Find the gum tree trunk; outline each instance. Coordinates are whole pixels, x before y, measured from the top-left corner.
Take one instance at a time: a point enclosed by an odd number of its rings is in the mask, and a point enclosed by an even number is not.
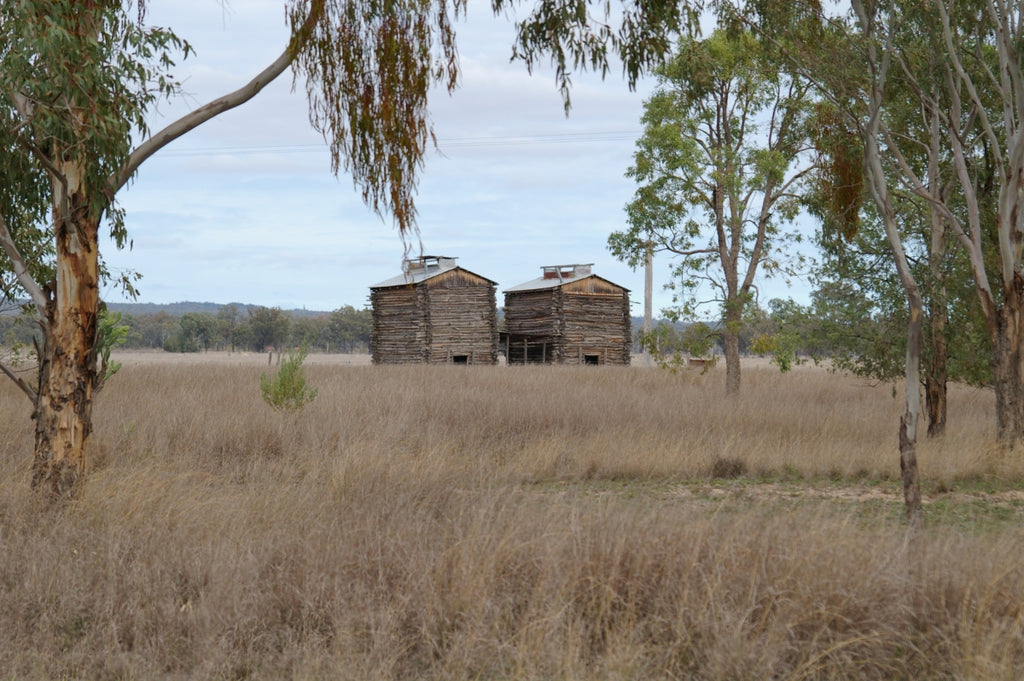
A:
[[[96,340],[99,291],[98,225],[102,216],[119,189],[132,177],[142,163],[159,149],[220,114],[248,102],[289,67],[325,14],[323,0],[312,0],[308,16],[279,57],[245,85],[198,108],[154,134],[133,151],[122,168],[99,187],[89,185],[84,172],[85,163],[55,148],[48,159],[52,171],[53,223],[56,257],[56,279],[39,288],[31,280],[24,283],[32,295],[43,330],[39,358],[38,385],[34,395],[35,445],[31,479],[34,489],[65,499],[78,493],[86,472],[87,443],[92,429],[92,399],[98,385]],[[82,129],[88,129],[90,112],[79,112]],[[3,244],[10,257],[14,244]],[[27,386],[22,389],[32,395]]]
[[[867,63],[871,78],[866,125],[861,131],[864,148],[865,175],[869,192],[880,213],[892,253],[896,270],[907,298],[909,317],[905,369],[905,409],[900,421],[899,435],[900,467],[904,493],[905,510],[909,528],[915,531],[923,526],[919,473],[916,456],[917,430],[920,411],[920,355],[922,344],[923,304],[921,293],[903,246],[890,193],[879,144],[881,137],[881,116],[883,97],[891,56],[887,51],[883,51],[881,60],[876,46],[869,41],[866,48]],[[875,36],[877,27],[867,4],[859,0],[853,0],[852,6],[865,35]]]
[[[739,330],[742,314],[742,308],[734,301],[730,301],[726,307],[725,329],[723,335],[723,341],[726,364],[726,395],[739,395],[741,383],[741,374],[739,350]]]
[[[946,331],[948,316],[945,265],[947,258],[947,246],[946,241],[947,221],[940,211],[933,207],[929,210],[931,226],[929,251],[930,293],[928,297],[929,317],[929,357],[925,380],[926,409],[928,417],[927,435],[931,438],[942,436],[945,431],[947,415],[948,351]],[[953,183],[943,184],[939,166],[939,125],[938,112],[934,111],[931,117],[931,128],[928,171],[928,185],[930,192],[939,196],[943,202],[948,201],[953,189]]]
[[[32,481],[33,487],[59,497],[69,496],[78,489],[78,482],[85,475],[87,442],[92,428],[92,398],[96,383],[96,336],[99,301],[98,276],[98,219],[91,216],[88,205],[79,193],[65,194],[65,188],[55,181],[55,212],[56,280],[46,287],[47,302],[45,314],[49,327],[39,351],[39,381],[33,415],[35,422],[35,444]]]
[[[918,529],[923,525],[919,473],[916,455],[917,434],[920,415],[920,353],[922,344],[923,307],[920,297],[915,290],[908,292],[910,319],[908,326],[905,379],[905,410],[900,422],[899,438],[901,478],[903,485],[906,517],[910,528]]]
[[[948,381],[947,366],[947,344],[944,330],[936,325],[937,320],[933,319],[931,330],[933,334],[931,341],[931,353],[925,379],[926,407],[928,418],[928,426],[927,433],[929,437],[941,437],[945,432],[947,412],[947,385]]]
[[[1014,289],[1007,293],[1003,305],[998,309],[993,337],[993,352],[992,367],[996,400],[997,434],[1000,441],[1008,446],[1013,446],[1024,437],[1024,354],[1021,349],[1024,338],[1024,315],[1020,276]]]
[[[945,431],[947,416],[948,350],[946,331],[948,317],[945,296],[945,289],[941,269],[933,261],[931,282],[936,291],[930,299],[929,330],[929,347],[930,353],[924,379],[926,408],[928,419],[927,434],[929,438],[942,436]]]

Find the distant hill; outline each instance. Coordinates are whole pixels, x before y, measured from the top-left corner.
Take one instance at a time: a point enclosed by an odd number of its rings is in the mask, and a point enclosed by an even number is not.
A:
[[[207,302],[184,301],[166,304],[144,303],[108,303],[107,306],[110,311],[133,315],[152,315],[162,312],[172,316],[181,316],[188,313],[205,313],[216,315],[219,310],[227,305],[233,305],[243,312],[261,306],[234,302],[226,304]],[[284,311],[294,317],[312,317],[330,314],[330,311],[323,311],[300,309],[292,309]]]
[[[656,327],[661,323],[666,323],[672,325],[676,330],[683,331],[694,323],[692,322],[681,321],[673,322],[667,319],[655,317],[652,321],[652,327]],[[634,330],[642,329],[643,327],[644,320],[643,316],[631,316],[631,323]]]

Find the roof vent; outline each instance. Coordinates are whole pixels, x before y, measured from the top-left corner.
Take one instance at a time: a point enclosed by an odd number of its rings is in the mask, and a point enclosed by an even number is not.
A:
[[[566,280],[588,275],[590,275],[593,263],[587,264],[576,264],[549,266],[542,266],[543,273],[542,279],[557,279],[561,282]]]
[[[422,256],[414,258],[408,258],[403,261],[403,271],[408,274],[428,273],[455,267],[455,262],[457,258],[445,256]]]

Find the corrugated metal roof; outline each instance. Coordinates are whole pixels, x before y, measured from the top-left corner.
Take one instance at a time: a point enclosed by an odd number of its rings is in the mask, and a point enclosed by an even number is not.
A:
[[[419,258],[405,260],[403,273],[370,286],[370,289],[385,288],[417,284],[435,277],[451,270],[458,269],[478,277],[496,285],[494,281],[463,268],[459,268],[455,263],[456,258],[444,256],[423,256]]]
[[[552,289],[573,282],[581,281],[590,278],[597,278],[616,286],[617,284],[592,273],[591,268],[593,264],[570,264],[572,265],[546,266],[541,268],[543,272],[541,277],[522,283],[504,290],[505,293],[511,293],[538,290]]]
[[[554,288],[558,287],[570,281],[577,281],[587,277],[579,277],[572,279],[558,280],[560,279],[547,279],[543,277],[525,282],[504,290],[506,293],[511,292],[516,292]],[[587,275],[591,277],[596,275]]]

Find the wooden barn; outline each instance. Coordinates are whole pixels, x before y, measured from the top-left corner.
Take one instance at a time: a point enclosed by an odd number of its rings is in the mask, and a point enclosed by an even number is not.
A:
[[[497,364],[498,350],[497,314],[495,298],[496,282],[457,266],[454,258],[442,256],[423,256],[404,260],[402,274],[369,287],[372,310],[371,351],[373,364],[425,363],[430,364]]]
[[[501,335],[502,348],[509,364],[548,363],[561,364],[626,365],[630,363],[631,334],[629,290],[591,273],[591,263],[542,267],[542,277],[513,287],[505,291],[505,330]]]

